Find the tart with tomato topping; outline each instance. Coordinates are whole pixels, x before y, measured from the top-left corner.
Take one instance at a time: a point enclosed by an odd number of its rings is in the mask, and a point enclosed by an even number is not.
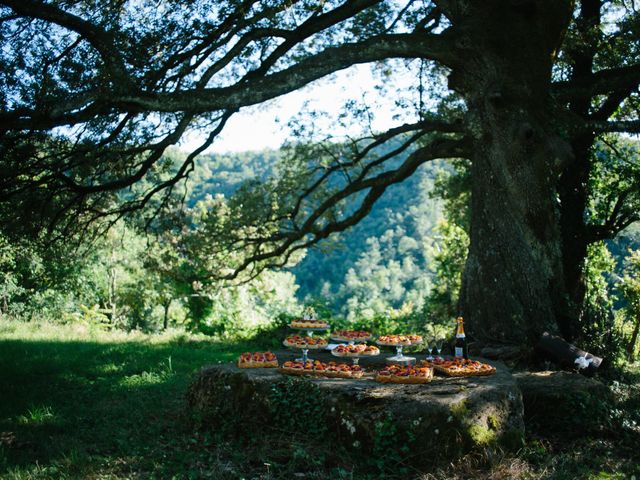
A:
[[[376,343],[379,345],[390,346],[406,346],[411,345],[418,344],[422,343],[423,339],[420,335],[385,335],[379,337]]]
[[[367,331],[361,330],[348,330],[339,330],[335,331],[331,334],[331,338],[337,341],[358,342],[366,342],[372,338],[372,333]]]
[[[375,346],[371,346],[364,344],[358,344],[346,345],[342,344],[337,346],[332,350],[332,355],[340,357],[350,357],[371,356],[375,356],[380,354],[379,348]]]
[[[451,377],[484,376],[495,374],[496,370],[494,366],[475,360],[460,358],[447,359],[437,358],[431,362],[423,360],[422,365],[431,366],[439,373]]]
[[[375,378],[376,382],[385,383],[412,384],[421,384],[430,382],[433,377],[433,368],[428,366],[422,366],[418,367],[412,366],[390,365],[376,372]]]
[[[238,368],[271,368],[278,367],[278,361],[276,355],[269,351],[265,352],[243,352],[238,359],[237,364]]]
[[[325,363],[318,360],[308,360],[307,362],[297,361],[286,361],[279,370],[281,373],[289,375],[301,375],[320,376],[334,378],[361,378],[364,372],[359,365],[350,365],[341,363],[331,362]]]
[[[291,335],[285,338],[283,343],[286,347],[306,349],[321,349],[325,348],[328,344],[327,339],[305,336],[295,335]]]
[[[433,378],[433,368],[424,366],[416,367],[409,365],[390,365],[376,372],[375,381],[382,383],[429,383]]]
[[[325,329],[329,328],[329,324],[325,320],[311,319],[295,319],[297,320],[292,320],[289,326],[290,328],[299,329],[306,329],[304,328],[313,329]]]

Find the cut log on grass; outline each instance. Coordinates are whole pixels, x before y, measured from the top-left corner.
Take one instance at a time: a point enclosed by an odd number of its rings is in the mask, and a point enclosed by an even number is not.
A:
[[[570,344],[560,337],[551,335],[545,331],[535,348],[537,354],[540,358],[552,361],[557,364],[562,368],[577,371],[587,376],[593,376],[602,363],[603,359],[582,350],[574,345]]]

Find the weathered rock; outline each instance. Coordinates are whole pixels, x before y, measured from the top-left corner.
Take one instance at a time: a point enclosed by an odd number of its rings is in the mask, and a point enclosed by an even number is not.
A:
[[[575,373],[560,371],[545,371],[543,372],[522,372],[514,375],[523,396],[525,422],[528,429],[534,431],[571,433],[576,435],[600,429],[607,424],[610,412],[611,393],[605,385],[594,379]]]
[[[257,426],[269,426],[291,432],[309,431],[313,434],[326,434],[341,447],[375,456],[392,454],[402,447],[404,461],[417,465],[428,465],[444,459],[449,460],[472,449],[500,444],[514,447],[521,444],[524,430],[522,399],[514,378],[501,363],[491,362],[498,369],[494,376],[459,379],[436,378],[428,385],[378,384],[370,378],[354,380],[286,377],[273,369],[242,370],[230,364],[210,366],[203,369],[191,386],[188,395],[189,404],[208,423],[217,429],[228,429],[241,434]],[[316,358],[329,360],[317,353]]]

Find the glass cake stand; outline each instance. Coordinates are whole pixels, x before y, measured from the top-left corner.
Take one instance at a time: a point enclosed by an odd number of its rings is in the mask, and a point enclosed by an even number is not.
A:
[[[379,355],[379,353],[374,354],[362,355],[342,355],[334,353],[334,350],[331,350],[332,355],[338,358],[347,359],[351,359],[354,365],[358,365],[359,364],[359,360],[360,358],[369,357],[374,357]]]
[[[392,344],[375,342],[379,346],[396,347],[396,355],[388,358],[385,360],[389,363],[393,363],[405,365],[408,365],[416,361],[416,358],[414,357],[407,356],[403,354],[403,348],[410,346],[418,345],[422,343],[422,341],[409,344]]]
[[[310,358],[309,359],[308,354],[309,350],[320,350],[326,348],[326,345],[318,347],[314,346],[310,348],[306,348],[288,345],[284,344],[286,348],[299,349],[302,351],[302,357],[296,359],[296,361],[300,361],[305,362],[308,360],[314,360]],[[315,332],[324,332],[330,329],[329,327],[321,328],[300,328],[288,326],[292,329],[306,332],[306,336],[313,337]]]

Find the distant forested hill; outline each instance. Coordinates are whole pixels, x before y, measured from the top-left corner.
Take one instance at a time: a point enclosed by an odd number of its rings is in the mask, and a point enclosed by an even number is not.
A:
[[[433,229],[441,214],[440,203],[429,196],[437,172],[445,166],[441,163],[431,163],[422,167],[409,180],[389,188],[364,220],[349,230],[308,251],[304,259],[292,270],[300,287],[298,294],[301,300],[316,301],[324,304],[335,313],[350,314],[371,313],[401,307],[406,300],[420,306],[430,287],[430,272],[425,252],[427,246],[433,237]],[[264,178],[270,174],[279,158],[278,151],[264,151],[202,156],[194,173],[190,178],[188,204],[192,205],[207,195],[223,194],[228,197],[245,181]]]
[[[373,208],[370,214],[356,226],[308,251],[304,259],[292,269],[299,286],[298,295],[301,300],[325,304],[333,313],[353,317],[388,312],[390,308],[398,309],[408,302],[419,308],[429,292],[433,273],[430,267],[429,252],[439,247],[434,229],[442,215],[440,202],[430,196],[437,174],[448,168],[444,162],[432,162],[423,166],[411,177],[403,183],[390,187]],[[201,156],[188,184],[189,191],[188,202],[191,206],[208,195],[223,194],[228,198],[244,181],[267,178],[272,172],[281,155],[277,150]],[[628,249],[640,249],[640,226],[632,225],[614,240],[606,243],[616,263],[615,272],[607,281],[612,288],[622,272]]]

